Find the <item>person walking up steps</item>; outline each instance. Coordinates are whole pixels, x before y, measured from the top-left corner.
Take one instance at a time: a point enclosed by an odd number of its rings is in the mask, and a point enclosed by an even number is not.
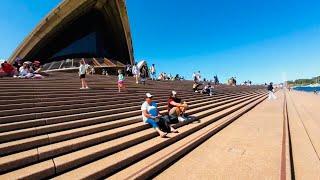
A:
[[[122,70],[119,69],[118,72],[118,92],[121,92],[121,89],[125,90],[124,78],[124,74],[123,74]]]
[[[269,101],[271,99],[275,99],[278,98],[274,95],[274,91],[273,84],[271,81],[267,88],[269,95],[268,93],[268,97]]]
[[[79,69],[79,74],[81,82],[81,88],[79,89],[89,89],[89,88],[85,79],[86,71],[88,67],[88,66],[83,59],[82,61],[81,59]]]
[[[147,76],[147,73],[146,66],[142,66],[141,70],[140,71],[141,82],[144,86],[145,84]]]
[[[138,63],[135,63],[132,68],[132,73],[136,80],[136,84],[140,83],[139,82],[139,70],[137,64]]]

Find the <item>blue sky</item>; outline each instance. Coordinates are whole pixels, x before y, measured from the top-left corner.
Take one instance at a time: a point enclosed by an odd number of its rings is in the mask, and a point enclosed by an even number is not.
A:
[[[307,78],[320,75],[320,1],[312,0],[299,1],[289,0],[278,1],[274,0],[263,1],[251,0],[226,0],[222,1],[214,0],[126,0],[132,34],[135,56],[136,60],[146,59],[150,63],[156,63],[158,72],[163,71],[174,74],[179,73],[191,79],[192,72],[200,70],[206,78],[212,78],[216,73],[224,83],[230,76],[236,76],[238,81],[251,80],[256,83],[270,82],[281,82],[284,76],[288,79]],[[58,4],[61,0],[2,0],[0,8],[2,14],[0,18],[0,58],[7,58],[24,38],[48,12]]]

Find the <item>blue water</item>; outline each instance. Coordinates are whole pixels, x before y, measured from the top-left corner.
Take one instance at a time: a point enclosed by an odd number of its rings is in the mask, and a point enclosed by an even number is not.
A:
[[[296,88],[292,88],[295,90],[308,92],[312,92],[316,90],[316,91],[320,92],[320,87],[294,87]]]

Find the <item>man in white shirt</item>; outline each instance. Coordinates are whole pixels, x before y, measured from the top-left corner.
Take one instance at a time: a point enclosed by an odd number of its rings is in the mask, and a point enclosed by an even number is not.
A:
[[[151,74],[152,76],[152,80],[156,80],[156,71],[155,66],[153,63],[150,69]]]
[[[161,117],[157,108],[157,104],[156,103],[152,101],[153,95],[149,94],[151,93],[146,93],[146,100],[142,105],[141,107],[142,115],[143,122],[150,124],[159,134],[162,137],[166,137],[167,133],[162,132],[159,127],[157,121],[158,118]]]

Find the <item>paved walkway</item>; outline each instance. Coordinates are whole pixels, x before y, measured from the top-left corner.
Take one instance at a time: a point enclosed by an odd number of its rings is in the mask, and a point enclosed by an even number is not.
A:
[[[156,179],[170,179],[182,177],[185,179],[279,179],[283,174],[286,179],[290,179],[290,168],[286,167],[289,161],[286,155],[282,153],[284,147],[283,142],[284,124],[283,111],[284,93],[277,93],[278,99],[271,101],[265,101],[214,136],[159,175]]]
[[[320,113],[319,111],[320,107],[320,97],[311,93],[308,93],[293,91],[286,93],[287,97],[287,103],[289,118],[290,133],[292,144],[292,159],[294,164],[293,169],[296,179],[320,179]]]

